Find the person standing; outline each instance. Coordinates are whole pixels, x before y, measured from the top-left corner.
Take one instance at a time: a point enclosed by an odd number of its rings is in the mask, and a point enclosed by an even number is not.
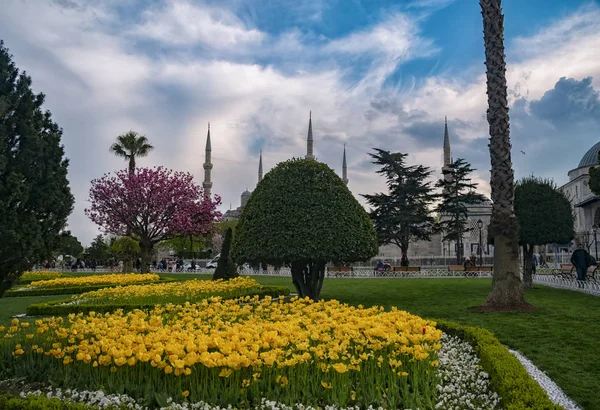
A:
[[[581,282],[586,281],[587,271],[588,267],[593,265],[591,256],[584,248],[582,244],[578,244],[577,249],[573,253],[571,257],[571,262],[574,266],[576,270],[577,274],[577,280]],[[580,283],[579,286],[581,287],[584,285]]]
[[[538,262],[538,261],[537,257],[535,253],[532,253],[532,274],[536,274],[536,269]]]
[[[403,253],[401,259],[401,266],[409,266],[409,259],[408,261],[407,253]]]

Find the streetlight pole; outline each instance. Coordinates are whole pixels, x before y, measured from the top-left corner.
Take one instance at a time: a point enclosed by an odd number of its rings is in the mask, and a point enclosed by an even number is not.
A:
[[[598,259],[598,252],[597,237],[598,225],[594,224],[592,227],[594,235],[595,250],[595,254],[596,262]]]
[[[479,265],[482,266],[482,234],[483,222],[480,218],[477,222],[477,226],[479,230],[479,244],[478,248],[479,254]]]

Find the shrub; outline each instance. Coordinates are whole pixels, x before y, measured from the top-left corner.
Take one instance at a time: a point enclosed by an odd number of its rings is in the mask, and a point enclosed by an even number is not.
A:
[[[63,402],[65,401],[55,398],[47,398],[43,396],[36,396],[32,395],[24,398],[14,396],[7,393],[0,393],[0,409],[7,410],[90,410],[91,407],[81,403]]]
[[[237,266],[231,257],[230,252],[230,248],[232,240],[233,234],[232,228],[227,228],[226,231],[221,253],[219,258],[217,267],[213,276],[214,280],[222,279],[224,280],[228,280],[239,276],[237,270]]]
[[[513,355],[496,339],[492,333],[485,329],[467,326],[441,320],[437,322],[437,327],[447,333],[458,337],[466,341],[474,347],[479,356],[481,366],[490,376],[490,384],[492,389],[502,397],[501,404],[504,410],[558,410],[563,408],[554,404],[536,381],[531,378],[518,359]]]
[[[248,262],[252,265],[266,263],[276,266],[291,265],[293,283],[299,295],[317,300],[322,287],[326,262],[350,262],[369,259],[378,252],[377,236],[369,216],[335,172],[326,165],[313,160],[293,159],[279,164],[264,177],[250,197],[237,224],[232,246],[232,258],[239,264]]]

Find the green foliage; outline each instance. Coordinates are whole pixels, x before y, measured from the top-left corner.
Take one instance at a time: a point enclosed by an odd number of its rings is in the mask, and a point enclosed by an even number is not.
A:
[[[589,173],[590,176],[589,181],[589,187],[592,192],[596,195],[600,196],[600,166],[595,166],[597,167],[590,168]],[[598,160],[598,164],[600,164],[600,153],[599,151]]]
[[[474,170],[469,163],[459,157],[453,164],[449,165],[449,170],[444,171],[444,177],[451,176],[447,179],[441,178],[435,186],[442,189],[442,199],[435,210],[441,214],[441,220],[438,227],[444,232],[443,241],[449,241],[462,242],[462,237],[472,229],[467,227],[468,215],[468,206],[480,204],[486,200],[486,197],[476,192],[478,183],[473,183],[469,177]],[[462,256],[460,251],[457,256],[457,263],[461,263]],[[462,250],[461,245],[458,250]]]
[[[74,200],[69,188],[67,177],[68,160],[64,158],[64,150],[61,144],[62,129],[52,121],[51,112],[42,110],[44,94],[34,94],[31,88],[31,78],[18,71],[2,41],[0,41],[0,227],[0,297],[25,270],[30,269],[36,262],[50,257],[53,249],[72,209]]]
[[[385,176],[389,194],[380,193],[372,195],[362,195],[373,209],[370,214],[371,219],[378,234],[379,243],[383,245],[394,244],[401,248],[403,253],[408,252],[409,242],[421,240],[429,241],[434,232],[435,224],[435,219],[431,214],[429,208],[438,197],[427,180],[433,172],[423,165],[407,166],[405,160],[408,154],[395,153],[375,148],[376,154],[368,154],[374,159],[373,163],[382,167],[376,172]]]
[[[279,164],[267,174],[257,186],[247,203],[238,222],[232,248],[233,259],[240,263],[247,262],[253,264],[264,262],[274,265],[288,264],[300,260],[317,260],[337,262],[350,262],[368,259],[376,254],[378,249],[376,234],[368,215],[334,171],[326,165],[313,160],[293,159]]]
[[[117,142],[113,143],[110,148],[110,152],[118,156],[126,159],[129,163],[129,172],[133,173],[135,169],[136,165],[135,159],[138,157],[144,157],[148,155],[150,151],[152,151],[154,147],[150,144],[145,136],[141,135],[131,129],[130,131],[117,137]]]
[[[135,309],[146,310],[152,310],[156,305],[156,303],[124,303],[102,304],[81,303],[74,305],[63,305],[72,299],[66,299],[30,305],[26,308],[27,315],[34,316],[50,316],[48,315],[63,316],[72,313],[88,313],[92,311],[99,313],[113,312],[119,309],[126,311],[130,311]],[[290,294],[290,288],[283,286],[262,286],[258,288],[243,288],[228,292],[216,292],[199,294],[197,299],[188,301],[191,303],[196,303],[208,298],[215,297],[221,297],[225,299],[232,299],[249,296],[257,296],[264,297],[269,296],[275,298],[281,296],[286,296]]]
[[[227,230],[227,229],[231,228],[235,232],[238,222],[238,220],[231,220],[229,221],[222,221],[215,223],[215,230],[219,233],[223,235],[224,235]]]
[[[325,263],[349,262],[366,260],[378,253],[377,235],[368,215],[336,173],[326,165],[313,160],[293,159],[281,163],[265,175],[250,197],[238,222],[232,248],[233,259],[239,264],[247,262],[252,265],[267,263],[276,266],[291,265],[293,283],[300,296],[318,299],[324,276]]]
[[[521,180],[517,184],[515,190],[515,211],[520,227],[520,244],[537,245],[543,245],[549,243],[567,243],[575,236],[573,224],[574,219],[569,200],[565,194],[557,188],[553,181],[532,176]]]
[[[0,393],[0,408],[4,410],[90,410],[94,408],[82,403],[74,403],[55,398],[48,398],[44,396],[31,395],[24,398],[14,396],[7,393]]]
[[[64,231],[59,235],[58,246],[57,251],[62,255],[70,255],[75,258],[79,258],[82,254],[84,250],[83,247],[77,238],[72,235],[70,231]]]
[[[562,407],[552,403],[546,393],[535,380],[531,378],[518,359],[507,350],[488,330],[476,327],[472,327],[444,321],[437,321],[437,327],[449,334],[459,337],[472,345],[479,357],[481,366],[490,376],[490,383],[492,390],[498,393],[502,399],[502,407],[506,410],[539,410],[562,409]]]
[[[200,254],[204,249],[206,245],[206,238],[198,235],[180,235],[173,238],[160,242],[159,248],[176,252],[181,257],[196,257],[200,258]]]
[[[122,286],[121,282],[112,284],[107,284],[88,286],[76,286],[52,288],[33,288],[29,290],[19,290],[23,286],[16,287],[6,292],[4,296],[7,297],[43,296],[50,295],[60,295],[79,294],[91,291],[120,286]],[[160,276],[160,283],[176,281],[173,278]],[[157,281],[143,281],[139,282],[136,282],[135,285],[140,285],[158,283]]]
[[[138,241],[128,236],[124,236],[115,240],[110,249],[112,253],[117,259],[125,261],[132,261],[139,257],[140,253],[140,246]]]
[[[93,260],[104,262],[105,261],[112,257],[110,249],[116,240],[113,240],[110,246],[102,235],[98,235],[94,239],[89,247],[85,251],[87,257]]]
[[[228,280],[239,276],[237,270],[237,265],[231,257],[230,253],[230,249],[233,236],[233,232],[232,228],[228,228],[225,232],[225,236],[221,253],[218,262],[217,267],[213,276],[213,280],[223,279],[224,280]]]

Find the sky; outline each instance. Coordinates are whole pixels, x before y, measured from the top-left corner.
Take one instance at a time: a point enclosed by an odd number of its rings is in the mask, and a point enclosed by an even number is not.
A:
[[[312,111],[315,156],[341,174],[343,146],[347,149],[349,188],[363,205],[361,194],[385,191],[385,184],[368,155],[375,148],[408,153],[408,164],[425,164],[435,170],[434,178],[440,175],[445,115],[448,119],[453,158],[464,158],[476,168],[473,178],[482,193],[489,195],[489,153],[482,20],[477,0],[164,0],[160,1],[124,0],[3,0],[0,15],[0,35],[18,67],[32,77],[34,90],[46,94],[45,106],[63,129],[63,143],[70,162],[69,179],[76,203],[67,227],[86,245],[100,232],[84,213],[91,180],[128,165],[108,152],[116,137],[132,129],[146,136],[156,148],[149,156],[138,161],[139,166],[164,166],[191,173],[201,185],[207,124],[211,122],[213,193],[222,196],[221,211],[239,206],[241,192],[256,187],[259,153],[262,148],[265,173],[284,159],[305,156],[308,115]],[[567,172],[576,167],[584,153],[600,139],[600,2],[577,0],[504,0],[506,58],[514,168],[517,179],[529,175],[553,178],[559,186],[568,181]]]

